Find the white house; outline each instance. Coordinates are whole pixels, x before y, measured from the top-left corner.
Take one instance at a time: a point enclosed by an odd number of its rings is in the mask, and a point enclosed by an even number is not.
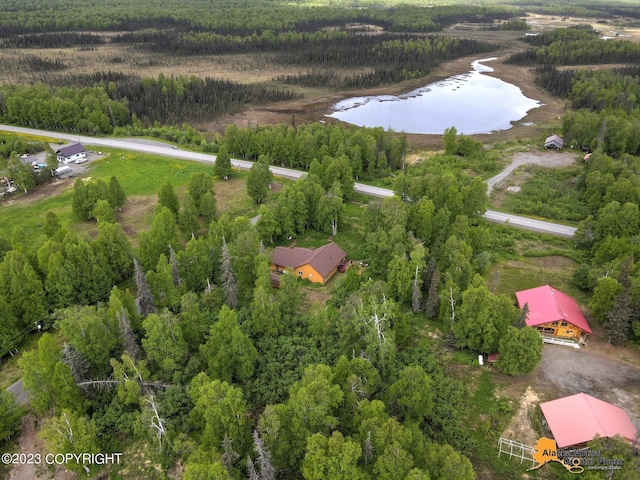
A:
[[[66,164],[74,162],[79,159],[86,159],[86,150],[84,146],[80,143],[76,143],[63,147],[56,151],[58,161]]]

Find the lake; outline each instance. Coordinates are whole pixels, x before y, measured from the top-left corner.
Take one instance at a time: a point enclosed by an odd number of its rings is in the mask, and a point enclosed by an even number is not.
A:
[[[472,69],[469,73],[455,76],[397,96],[388,95],[378,96],[356,97],[343,100],[333,106],[334,113],[326,116],[356,125],[370,127],[381,127],[399,132],[423,134],[442,134],[446,128],[453,126],[462,134],[483,134],[510,129],[513,123],[521,120],[529,110],[542,106],[539,101],[526,97],[518,87],[491,76],[483,74],[494,70],[483,64],[496,58],[479,59],[471,63]]]

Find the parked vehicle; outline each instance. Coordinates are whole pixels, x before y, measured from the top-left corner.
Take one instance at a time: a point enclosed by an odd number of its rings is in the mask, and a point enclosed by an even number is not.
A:
[[[87,162],[89,160],[85,157],[82,157],[75,160],[76,165],[77,164],[82,164]]]
[[[68,166],[64,165],[59,167],[53,171],[54,175],[59,177],[60,176],[71,172],[71,168]]]

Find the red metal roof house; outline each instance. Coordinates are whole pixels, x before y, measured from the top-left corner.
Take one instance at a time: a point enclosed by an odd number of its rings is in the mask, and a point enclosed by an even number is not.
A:
[[[591,440],[597,435],[608,438],[619,435],[632,443],[636,436],[636,429],[625,410],[584,393],[574,395],[539,404],[553,436],[559,448],[583,444]]]
[[[535,327],[542,335],[580,340],[592,332],[578,304],[574,299],[550,286],[547,285],[515,293],[521,310],[526,303],[529,309],[526,321],[527,326]]]
[[[295,273],[302,278],[306,278],[313,282],[325,284],[335,272],[340,264],[344,262],[346,254],[336,243],[332,242],[316,249],[276,247],[271,256],[271,269],[278,273],[290,272]]]

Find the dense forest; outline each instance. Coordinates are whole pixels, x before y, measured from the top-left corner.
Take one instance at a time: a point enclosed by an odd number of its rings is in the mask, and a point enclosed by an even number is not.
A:
[[[434,32],[458,22],[491,22],[495,19],[505,20],[518,15],[521,10],[505,5],[476,6],[472,5],[435,5],[430,8],[422,8],[419,2],[403,2],[402,6],[391,0],[392,8],[381,8],[378,1],[368,6],[365,2],[357,8],[337,4],[333,6],[309,4],[308,8],[301,4],[292,5],[277,1],[241,1],[227,0],[213,4],[206,0],[164,1],[151,0],[136,2],[135,6],[126,0],[114,0],[107,2],[96,2],[88,9],[85,2],[74,0],[55,0],[44,4],[35,0],[24,2],[13,0],[2,0],[0,6],[5,14],[0,22],[0,35],[4,37],[31,33],[81,31],[133,31],[153,28],[218,32],[222,35],[248,36],[269,30],[273,32],[291,31],[314,32],[326,27],[343,26],[347,23],[373,23],[391,31],[404,32]]]
[[[164,124],[179,124],[187,120],[199,120],[239,111],[248,103],[266,103],[294,98],[295,94],[290,90],[259,85],[242,84],[210,78],[171,78],[161,75],[156,79],[106,73],[86,75],[68,75],[53,82],[69,86],[50,87],[43,84],[29,85],[0,85],[0,110],[6,122],[30,127],[96,134],[110,134],[115,128],[143,122],[149,126],[157,122]]]
[[[407,143],[404,134],[327,124],[227,127],[225,135],[212,141],[182,122],[212,118],[253,104],[296,98],[289,88],[231,83],[217,79],[160,75],[152,79],[106,71],[90,74],[68,72],[30,85],[0,85],[2,121],[35,127],[101,134],[153,134],[218,153],[215,166],[194,175],[178,190],[167,177],[158,182],[144,230],[125,230],[121,210],[132,202],[118,177],[78,178],[66,195],[67,204],[41,214],[41,237],[20,227],[0,233],[0,355],[8,355],[30,338],[38,338],[18,362],[45,450],[57,453],[127,452],[127,466],[110,471],[115,478],[251,479],[470,480],[481,474],[509,480],[523,473],[523,465],[495,458],[495,444],[515,410],[512,402],[487,394],[489,407],[479,416],[476,396],[485,388],[477,376],[477,354],[501,353],[495,367],[507,378],[532,372],[542,357],[543,342],[535,330],[524,327],[524,315],[509,296],[495,292],[486,272],[503,258],[514,258],[522,243],[557,245],[534,234],[509,235],[484,219],[488,201],[484,179],[500,169],[496,153],[474,138],[446,129],[442,149],[417,165],[406,166]],[[497,48],[486,43],[430,35],[452,23],[506,21],[524,12],[513,6],[402,5],[390,9],[385,1],[316,6],[316,2],[225,1],[212,6],[210,1],[35,1],[0,0],[3,48],[92,48],[107,40],[86,31],[110,31],[112,43],[127,42],[139,49],[182,56],[266,52],[283,65],[324,67],[277,79],[285,84],[339,88],[370,86],[424,76],[442,61]],[[534,68],[539,85],[568,100],[562,126],[567,144],[594,150],[572,184],[579,230],[566,253],[579,261],[572,283],[591,294],[589,308],[612,344],[640,343],[640,241],[640,127],[638,121],[639,70],[635,65],[607,70],[580,70],[576,64],[638,62],[635,44],[601,41],[593,31],[579,27],[527,38],[532,48],[510,60]],[[278,289],[272,287],[269,255],[275,246],[312,237],[314,246],[341,237],[355,262],[326,289],[291,275],[281,275]],[[20,159],[20,154],[46,151],[48,170],[58,163],[46,143],[3,134],[0,139],[0,170],[25,192],[46,178]],[[245,179],[255,218],[219,213],[217,191],[235,173],[230,156],[256,161]],[[636,6],[562,5],[536,1],[536,11],[608,17],[617,11],[637,18]],[[24,411],[3,388],[0,392],[0,443],[16,437]],[[354,181],[384,179],[397,196],[369,201],[354,193]],[[282,181],[276,192],[268,165],[300,168],[308,174],[297,182]],[[640,468],[628,445],[606,440],[606,449],[624,461],[631,478]],[[347,29],[348,22],[381,26],[387,33],[372,35]],[[51,71],[65,69],[64,63],[31,57],[29,61]],[[66,467],[82,475],[84,466],[70,462]],[[70,208],[71,224],[55,213]],[[336,72],[346,68],[362,70],[352,75]],[[115,154],[104,162],[129,161]]]
[[[61,226],[55,214],[48,212],[44,228],[48,238],[41,246],[28,247],[20,230],[2,242],[0,301],[3,305],[3,347],[38,321],[48,331],[21,361],[25,386],[34,392],[30,404],[38,415],[46,416],[42,435],[52,452],[121,450],[133,439],[151,444],[149,455],[167,468],[179,459],[185,466],[185,478],[246,478],[254,469],[281,478],[426,478],[474,478],[473,469],[464,454],[473,454],[475,444],[463,424],[465,385],[447,376],[427,341],[413,342],[410,310],[435,317],[448,315],[446,301],[439,302],[437,285],[441,282],[470,298],[459,312],[460,326],[455,331],[463,343],[481,351],[496,348],[520,315],[507,298],[491,295],[480,276],[474,279],[476,251],[487,247],[488,236],[472,233],[487,200],[480,183],[449,175],[446,189],[424,177],[423,197],[410,206],[396,198],[372,203],[366,213],[367,254],[372,266],[363,276],[354,265],[344,276],[329,306],[305,306],[300,279],[284,275],[278,290],[271,287],[268,257],[261,252],[272,236],[266,214],[255,228],[246,218],[217,217],[211,174],[194,174],[181,202],[169,181],[161,187],[151,229],[140,234],[135,250],[113,214],[127,199],[115,177],[108,183],[75,181],[72,207],[77,220],[97,219],[98,236],[90,241]],[[308,179],[284,188],[270,209],[291,208],[294,235],[308,229],[330,228],[332,211],[339,211],[353,178],[337,177],[326,190],[329,179],[311,174]],[[491,302],[495,296],[503,307],[483,312],[483,322],[496,323],[497,335],[483,345],[472,326],[472,302]],[[457,210],[440,208],[453,197],[471,199],[470,191],[477,190],[477,205],[457,203]],[[505,371],[516,373],[535,364],[535,354],[525,366],[516,358],[504,361]],[[133,275],[135,296],[117,285]],[[71,441],[58,426],[69,425],[79,435]],[[539,353],[538,336],[528,339]]]
[[[619,158],[626,154],[637,155],[640,151],[639,136],[640,132],[638,95],[640,91],[638,70],[636,66],[640,53],[639,45],[626,41],[612,41],[600,39],[590,27],[560,29],[535,37],[528,37],[527,41],[537,46],[533,49],[510,57],[511,62],[535,66],[536,84],[567,100],[572,109],[564,115],[562,130],[568,144],[593,150],[599,149],[609,155]],[[558,68],[557,65],[574,65],[584,63],[603,65],[627,62],[628,66],[594,69]],[[580,43],[579,47],[573,46],[576,42]]]

